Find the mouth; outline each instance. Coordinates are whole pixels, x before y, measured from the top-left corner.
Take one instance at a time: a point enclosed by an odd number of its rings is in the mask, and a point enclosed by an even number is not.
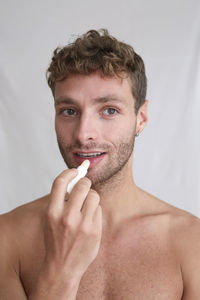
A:
[[[76,152],[78,153],[74,153],[78,156],[84,158],[91,158],[101,156],[103,154],[105,154],[105,152],[96,152],[88,153]]]
[[[85,160],[88,159],[90,161],[90,165],[89,169],[94,167],[98,164],[99,164],[101,160],[105,157],[106,153],[107,152],[96,151],[86,152],[82,152],[76,151],[78,152],[74,152],[74,158],[77,163],[80,164]]]

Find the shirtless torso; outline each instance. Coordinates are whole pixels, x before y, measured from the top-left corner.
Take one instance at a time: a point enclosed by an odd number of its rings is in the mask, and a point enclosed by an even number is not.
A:
[[[196,300],[190,292],[192,285],[183,272],[188,272],[189,278],[190,266],[194,273],[194,278],[190,279],[195,283],[195,274],[194,265],[198,269],[197,258],[190,255],[200,255],[196,253],[199,246],[199,242],[195,245],[195,236],[200,229],[199,220],[190,214],[169,205],[142,191],[141,195],[146,199],[146,210],[143,214],[136,217],[130,218],[115,228],[103,228],[102,239],[100,249],[96,258],[86,271],[81,280],[76,299],[94,299],[117,300],[121,299],[150,300],[179,300],[183,299]],[[17,291],[23,288],[27,297],[30,295],[44,258],[45,249],[44,245],[43,226],[44,217],[49,199],[49,195],[33,202],[20,207],[10,213],[0,216],[1,242],[1,278],[1,286],[0,299],[24,299],[18,296]]]
[[[141,57],[135,53],[131,46],[119,42],[105,31],[101,33],[93,30],[74,41],[75,43],[55,51],[48,72],[48,82],[53,92],[55,109],[55,127],[59,147],[64,160],[69,169],[63,171],[54,181],[50,195],[20,207],[0,217],[0,300],[81,300],[200,300],[200,220],[192,215],[165,203],[138,188],[135,184],[133,176],[133,152],[135,139],[144,129],[148,120],[147,108],[145,67]],[[82,178],[74,187],[70,194],[66,194],[68,185],[78,172],[72,168],[76,168],[86,160],[90,161],[87,178]]]

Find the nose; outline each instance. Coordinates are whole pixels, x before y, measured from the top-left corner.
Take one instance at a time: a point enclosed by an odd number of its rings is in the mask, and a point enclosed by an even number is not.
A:
[[[95,117],[88,113],[85,113],[81,115],[77,124],[74,134],[75,134],[75,138],[79,144],[84,145],[89,142],[94,142],[97,140],[98,136],[98,126],[97,121],[95,118]]]

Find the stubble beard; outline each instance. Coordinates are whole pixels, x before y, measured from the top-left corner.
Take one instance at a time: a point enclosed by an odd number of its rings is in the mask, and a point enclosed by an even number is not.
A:
[[[96,149],[100,149],[105,152],[109,157],[109,163],[107,160],[102,166],[100,170],[98,168],[98,171],[89,173],[87,176],[92,182],[92,186],[93,188],[105,185],[109,182],[115,181],[115,182],[120,180],[119,178],[123,170],[127,164],[133,152],[135,139],[135,130],[127,141],[119,141],[116,152],[114,152],[112,147],[107,144],[97,144],[93,142],[86,146],[82,145],[78,145],[78,143],[75,145],[65,145],[63,140],[61,137],[57,136],[58,145],[62,156],[66,165],[70,168],[78,167],[74,161],[72,157],[71,159],[69,153],[71,154],[74,148],[89,150]]]

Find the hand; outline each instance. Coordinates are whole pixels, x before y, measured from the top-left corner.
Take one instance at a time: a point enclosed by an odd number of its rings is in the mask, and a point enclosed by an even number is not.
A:
[[[102,215],[101,208],[99,204],[100,198],[96,191],[90,189],[91,185],[91,181],[85,177],[77,183],[68,197],[67,201],[65,201],[66,192],[68,183],[77,175],[77,170],[73,169],[62,172],[54,181],[50,197],[50,201],[46,216],[45,235],[46,255],[44,265],[48,266],[55,273],[55,277],[60,271],[64,280],[70,277],[81,278],[84,273],[95,258],[97,256],[100,245],[102,226]]]

